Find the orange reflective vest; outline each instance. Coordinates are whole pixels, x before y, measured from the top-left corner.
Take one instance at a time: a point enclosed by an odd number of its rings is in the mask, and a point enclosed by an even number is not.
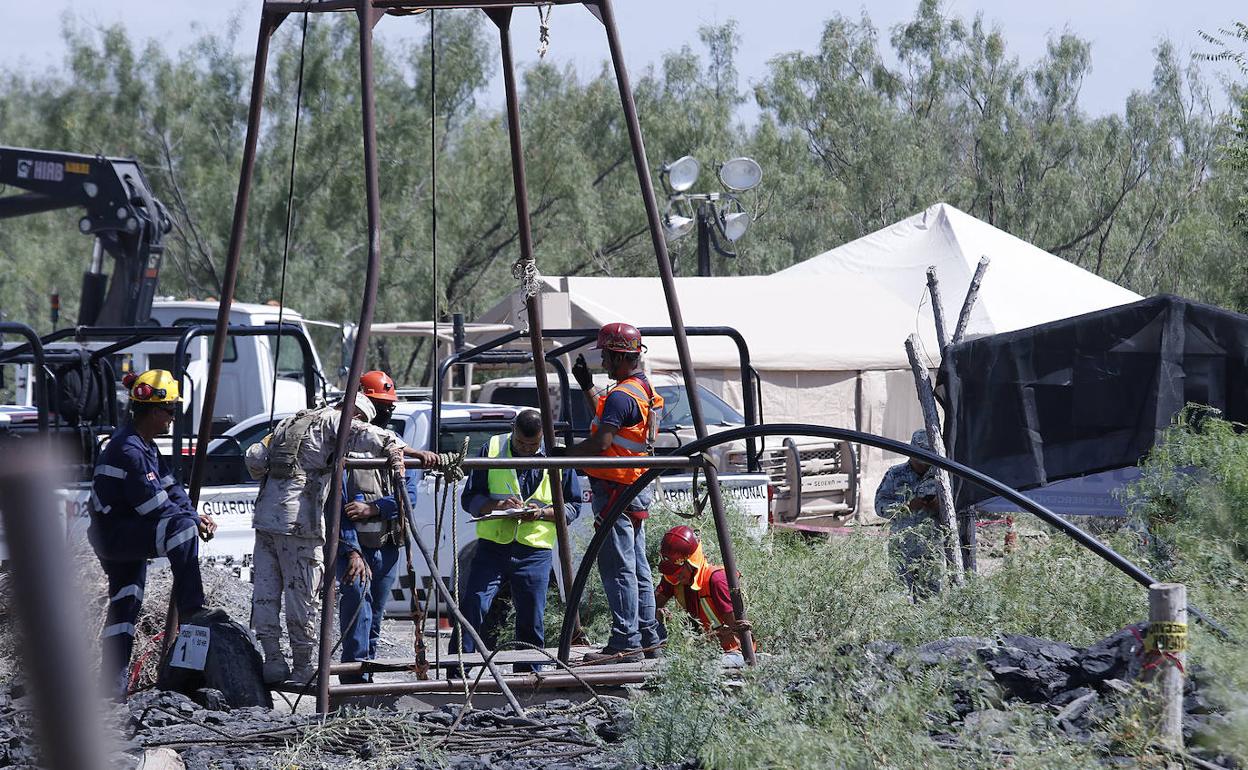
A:
[[[611,444],[601,456],[615,457],[646,456],[652,454],[652,427],[657,428],[663,406],[663,397],[638,378],[630,375],[613,386],[598,398],[595,417],[590,428],[591,436],[598,431],[607,399],[613,392],[623,392],[636,401],[640,410],[641,418],[636,424],[620,428],[615,434]],[[625,485],[631,484],[643,475],[646,469],[642,468],[586,468],[587,475],[607,481]]]
[[[725,567],[704,563],[698,570],[694,577],[693,584],[686,586],[674,586],[672,594],[676,600],[702,627],[708,633],[733,620],[731,612],[726,616],[721,616],[717,611],[711,599],[711,584],[713,575],[724,570]],[[740,641],[735,635],[720,638],[721,647],[726,652],[740,651]],[[689,607],[686,600],[696,595],[695,607]]]

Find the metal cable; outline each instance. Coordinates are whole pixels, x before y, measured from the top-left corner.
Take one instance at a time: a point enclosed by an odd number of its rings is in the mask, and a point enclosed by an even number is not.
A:
[[[305,53],[309,14],[305,9],[303,17],[297,83],[290,167],[288,181],[287,206],[279,292],[278,329],[282,328],[285,306],[284,296],[286,284],[290,239],[293,221],[293,202],[297,153],[305,63]],[[277,383],[279,372],[280,353],[282,334],[278,333],[274,342],[273,373],[269,422],[271,427],[275,415]]]

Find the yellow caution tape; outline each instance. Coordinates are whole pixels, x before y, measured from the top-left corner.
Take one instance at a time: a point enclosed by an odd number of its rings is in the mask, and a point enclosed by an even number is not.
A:
[[[1187,624],[1175,622],[1152,622],[1149,627],[1145,640],[1145,649],[1150,652],[1185,652],[1188,648]]]

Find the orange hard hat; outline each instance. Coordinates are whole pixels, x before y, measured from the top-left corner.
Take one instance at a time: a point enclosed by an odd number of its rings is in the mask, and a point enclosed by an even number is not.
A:
[[[363,373],[360,382],[360,386],[364,395],[372,399],[392,402],[397,401],[396,387],[391,377],[382,371],[376,370]]]
[[[638,329],[630,324],[619,322],[607,324],[601,327],[598,333],[596,349],[605,349],[618,352],[631,353],[640,353],[643,348],[641,335]]]
[[[673,575],[688,561],[700,551],[700,542],[694,530],[684,524],[671,529],[663,536],[660,546],[661,561],[659,565],[659,571],[665,575]]]

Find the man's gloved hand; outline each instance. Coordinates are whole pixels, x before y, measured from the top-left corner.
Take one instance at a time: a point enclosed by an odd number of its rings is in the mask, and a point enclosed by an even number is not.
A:
[[[579,354],[576,359],[572,367],[572,375],[585,393],[589,393],[593,387],[593,376],[583,354]]]
[[[552,458],[557,457],[564,457],[568,456],[567,446],[555,445],[547,449],[547,455]]]

